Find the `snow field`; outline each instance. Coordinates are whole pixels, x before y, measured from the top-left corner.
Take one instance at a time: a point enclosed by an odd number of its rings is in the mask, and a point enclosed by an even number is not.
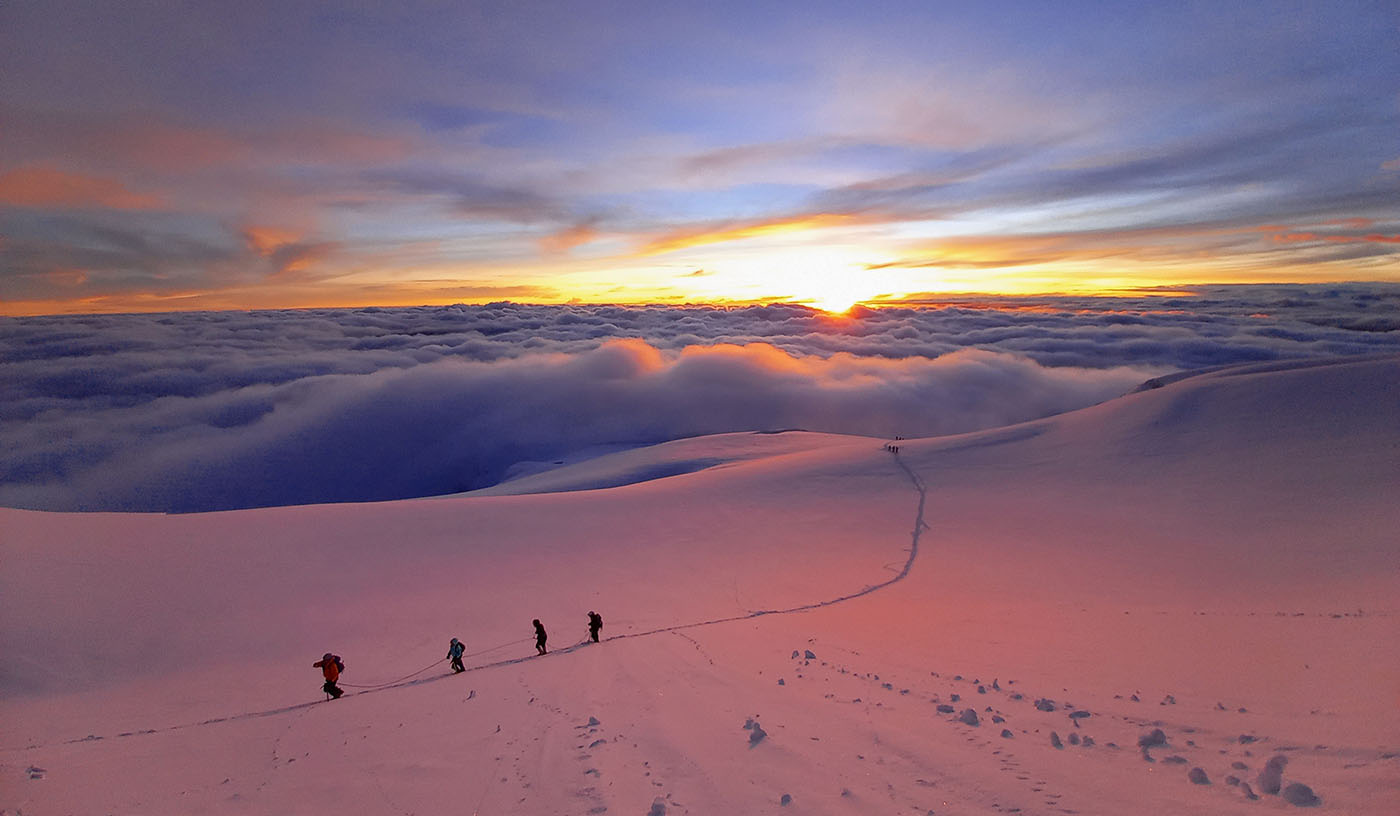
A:
[[[844,439],[735,462],[742,439],[686,440],[662,452],[633,451],[617,473],[706,458],[729,463],[677,477],[603,490],[585,489],[608,475],[606,458],[544,474],[581,492],[294,508],[185,516],[102,516],[1,512],[3,699],[0,703],[0,809],[23,813],[290,813],[462,811],[484,813],[1263,813],[1296,807],[1282,796],[1289,785],[1308,785],[1321,812],[1382,815],[1400,811],[1400,628],[1397,624],[1399,483],[1400,361],[1389,359],[1205,374],[1057,418],[977,434],[902,442],[898,459],[874,440]],[[467,642],[469,672],[451,677],[443,665],[407,682],[322,703],[312,662],[328,648],[347,658],[346,683],[388,682],[441,658],[452,635]],[[816,604],[891,581],[905,564],[917,529],[919,548],[907,577],[855,598],[790,613],[753,614]],[[550,627],[552,654],[537,659],[527,639],[532,616]],[[1272,756],[1287,757],[1277,795],[1258,779]],[[587,609],[603,613],[603,644],[582,644]],[[1160,729],[1166,742],[1143,749],[1138,740]]]

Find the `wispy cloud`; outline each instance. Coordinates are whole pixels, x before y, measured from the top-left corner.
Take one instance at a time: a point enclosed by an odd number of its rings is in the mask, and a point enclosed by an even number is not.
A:
[[[819,229],[853,223],[857,220],[854,216],[837,213],[813,213],[796,217],[717,222],[682,227],[645,239],[639,249],[640,254],[662,254],[692,247]]]
[[[69,209],[102,208],[123,210],[128,209],[148,209],[161,206],[164,202],[160,196],[134,192],[121,182],[115,179],[67,171],[49,166],[38,165],[18,168],[0,175],[0,205],[50,209]]]

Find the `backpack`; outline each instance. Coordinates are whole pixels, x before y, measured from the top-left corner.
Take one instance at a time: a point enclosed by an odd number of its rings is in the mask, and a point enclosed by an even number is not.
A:
[[[342,661],[342,660],[338,655],[334,655],[332,658],[339,672],[345,672],[345,666]]]

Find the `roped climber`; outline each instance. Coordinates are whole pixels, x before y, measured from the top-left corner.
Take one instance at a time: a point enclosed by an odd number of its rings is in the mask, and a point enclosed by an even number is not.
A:
[[[342,659],[337,655],[327,652],[322,659],[313,663],[313,667],[322,668],[324,681],[323,690],[331,699],[338,699],[344,692],[337,685],[340,673],[344,671],[344,665]]]
[[[451,639],[447,657],[451,659],[451,667],[455,673],[460,673],[466,671],[462,662],[465,646],[455,637]]]

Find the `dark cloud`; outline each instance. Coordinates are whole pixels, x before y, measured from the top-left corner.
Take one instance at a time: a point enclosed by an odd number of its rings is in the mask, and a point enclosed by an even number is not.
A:
[[[217,281],[225,284],[254,279],[270,265],[246,247],[239,236],[206,219],[160,213],[106,211],[68,214],[0,208],[0,234],[7,236],[0,246],[0,298],[19,300],[53,295],[50,278],[55,270],[79,270],[83,280],[82,295],[91,296],[136,289],[153,293],[182,292]]]
[[[493,484],[522,462],[546,462],[605,445],[639,445],[704,433],[796,427],[876,436],[954,433],[1035,418],[1108,399],[1157,374],[1238,362],[1400,351],[1400,286],[1390,285],[1205,287],[1132,298],[1054,297],[907,301],[837,317],[787,303],[743,308],[487,305],[471,306],[14,318],[0,321],[0,504],[51,509],[196,510],[307,502],[384,499],[451,492]]]
[[[522,223],[563,220],[569,217],[561,202],[549,196],[522,186],[510,187],[493,184],[478,176],[445,173],[440,169],[415,169],[374,170],[365,174],[365,181],[377,188],[388,189],[411,195],[443,197],[452,211],[464,216],[493,218]]]

